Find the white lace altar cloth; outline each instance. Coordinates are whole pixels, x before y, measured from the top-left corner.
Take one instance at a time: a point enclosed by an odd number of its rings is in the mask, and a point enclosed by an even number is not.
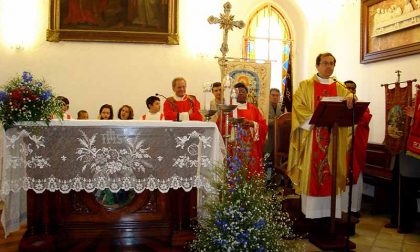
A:
[[[31,189],[40,194],[46,190],[67,193],[71,190],[92,192],[96,189],[108,188],[113,192],[132,189],[139,193],[145,190],[158,190],[164,193],[171,189],[183,188],[186,192],[195,187],[207,192],[213,190],[208,179],[212,174],[213,166],[223,163],[224,147],[222,138],[215,124],[208,122],[136,121],[69,120],[71,121],[52,121],[49,127],[42,123],[37,126],[22,122],[2,135],[3,160],[1,169],[0,196],[5,203],[2,215],[2,222],[6,235],[10,232],[19,229],[20,224],[26,222],[26,190]]]

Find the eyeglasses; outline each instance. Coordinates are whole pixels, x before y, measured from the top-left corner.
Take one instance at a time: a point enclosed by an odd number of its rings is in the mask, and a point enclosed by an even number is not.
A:
[[[324,66],[335,66],[335,62],[322,62],[319,64],[322,64]]]

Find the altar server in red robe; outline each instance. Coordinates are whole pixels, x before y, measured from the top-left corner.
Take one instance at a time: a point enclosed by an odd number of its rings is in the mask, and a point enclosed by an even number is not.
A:
[[[260,110],[256,106],[249,102],[247,100],[248,89],[244,83],[238,83],[233,86],[237,91],[237,101],[238,105],[235,111],[231,112],[231,116],[239,118],[244,118],[244,122],[242,123],[241,127],[247,131],[247,135],[241,139],[246,145],[249,141],[252,145],[249,151],[250,151],[250,157],[251,161],[248,167],[250,175],[262,175],[264,170],[263,167],[263,148],[268,129],[267,123]],[[222,129],[220,129],[223,135],[225,127],[226,126],[222,125]],[[216,125],[220,125],[221,118],[219,117]],[[223,123],[225,120],[223,117]]]
[[[357,216],[361,208],[362,195],[363,189],[363,171],[365,166],[366,160],[366,155],[369,133],[369,124],[372,117],[368,108],[366,110],[361,119],[355,128],[354,137],[353,160],[353,178],[352,201],[351,211]],[[342,198],[342,210],[347,213],[348,207],[348,202],[349,186],[346,186],[346,190]],[[350,80],[344,82],[349,92],[355,95],[356,93],[356,83]]]
[[[183,121],[185,120],[202,121],[203,117],[200,112],[200,104],[194,95],[186,95],[186,80],[182,77],[176,77],[172,82],[172,88],[175,94],[175,95],[166,99],[164,103],[164,116],[166,120],[179,120]]]

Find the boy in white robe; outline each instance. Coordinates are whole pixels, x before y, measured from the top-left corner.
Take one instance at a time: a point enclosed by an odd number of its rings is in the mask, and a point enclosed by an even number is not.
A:
[[[150,96],[150,97],[146,99],[146,104],[149,110],[147,113],[141,116],[140,120],[164,120],[164,116],[163,113],[160,112],[160,100],[158,97],[154,96]]]

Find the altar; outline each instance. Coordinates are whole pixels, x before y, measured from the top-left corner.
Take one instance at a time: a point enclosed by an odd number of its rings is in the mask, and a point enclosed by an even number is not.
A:
[[[209,181],[214,166],[223,164],[224,146],[222,138],[215,124],[207,122],[137,121],[104,121],[94,120],[80,121],[69,121],[52,121],[50,126],[21,123],[2,133],[2,157],[0,197],[5,203],[1,219],[6,235],[16,230],[27,221],[27,231],[21,243],[23,247],[40,237],[50,248],[62,250],[73,249],[77,241],[101,237],[122,243],[133,244],[160,242],[171,245],[182,245],[191,238],[191,222],[197,217],[197,207],[213,189]],[[107,203],[100,197],[105,194],[124,200],[121,204],[115,202]]]

